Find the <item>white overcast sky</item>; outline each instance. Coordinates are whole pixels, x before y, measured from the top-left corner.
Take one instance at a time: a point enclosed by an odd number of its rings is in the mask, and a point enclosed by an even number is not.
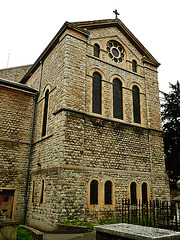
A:
[[[107,19],[113,19],[114,15],[113,10],[117,9],[120,14],[119,18],[148,50],[162,65],[158,68],[159,76],[159,86],[161,91],[169,92],[169,82],[174,83],[179,80],[180,64],[180,0],[114,0],[110,1],[106,0],[43,0],[0,0],[0,7],[0,68],[12,67],[30,64],[34,63],[39,56],[61,27],[65,21],[73,22],[76,21],[83,21]]]

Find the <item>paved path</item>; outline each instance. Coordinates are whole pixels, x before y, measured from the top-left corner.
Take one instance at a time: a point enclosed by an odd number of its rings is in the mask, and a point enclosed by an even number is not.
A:
[[[82,234],[56,234],[44,233],[44,240],[96,240],[96,233],[94,232],[90,233]]]

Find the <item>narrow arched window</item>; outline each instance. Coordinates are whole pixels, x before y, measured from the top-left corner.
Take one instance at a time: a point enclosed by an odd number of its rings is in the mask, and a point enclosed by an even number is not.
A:
[[[98,44],[94,44],[94,56],[99,58],[100,48]]]
[[[132,60],[132,70],[133,72],[137,72],[137,64],[136,60]]]
[[[106,181],[105,184],[105,204],[112,204],[112,182],[110,181]]]
[[[90,204],[93,205],[98,205],[98,181],[96,180],[92,180],[90,184]]]
[[[131,204],[137,204],[137,196],[136,183],[134,182],[132,182],[130,186],[130,190]]]
[[[102,93],[102,86],[101,75],[97,72],[96,71],[93,75],[93,79],[92,94],[92,112],[95,113],[101,114],[101,109]]]
[[[123,101],[122,88],[122,84],[120,80],[116,78],[113,81],[113,116],[114,118],[123,119]]]
[[[147,183],[144,182],[142,185],[142,204],[146,204],[148,202],[147,189]]]
[[[31,201],[34,206],[35,191],[35,181],[33,179],[32,184],[32,194]]]
[[[47,119],[48,109],[49,95],[49,89],[47,89],[45,93],[44,104],[43,118],[42,131],[42,137],[46,135],[47,125]]]
[[[133,112],[134,122],[137,123],[141,123],[140,112],[140,99],[139,88],[137,86],[133,86],[132,90],[133,98]]]
[[[41,191],[40,200],[40,204],[43,204],[44,202],[44,180],[42,180],[41,185]]]

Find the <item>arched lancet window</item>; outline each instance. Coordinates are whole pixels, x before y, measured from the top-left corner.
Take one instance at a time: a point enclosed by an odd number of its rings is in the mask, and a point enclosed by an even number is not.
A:
[[[141,123],[140,112],[140,99],[139,88],[137,86],[133,86],[132,90],[133,98],[133,112],[134,122],[137,123]]]
[[[146,204],[148,202],[147,189],[147,183],[143,182],[142,187],[142,204]]]
[[[105,184],[105,204],[110,204],[111,206],[112,202],[112,182],[110,181],[106,181]]]
[[[114,118],[123,119],[123,101],[122,88],[122,84],[120,80],[116,78],[113,81],[113,116]]]
[[[134,182],[132,182],[130,186],[130,192],[131,204],[137,204],[137,196],[136,183]]]
[[[101,114],[101,110],[102,106],[101,108],[102,94],[102,86],[101,75],[97,72],[96,71],[93,75],[93,79],[92,94],[92,112],[95,113]]]
[[[44,202],[44,180],[42,180],[41,185],[41,191],[40,200],[40,204],[43,204]]]
[[[94,44],[94,56],[99,58],[100,50],[100,46],[98,44]]]
[[[49,89],[47,89],[45,93],[44,104],[43,120],[42,129],[42,137],[46,135],[47,125],[47,119],[48,109],[49,95]]]
[[[92,180],[90,184],[90,205],[98,205],[98,181],[96,180]]]
[[[34,206],[35,191],[35,181],[33,179],[32,184],[32,190],[31,201]]]
[[[137,72],[137,64],[136,60],[132,60],[132,70],[133,72]]]

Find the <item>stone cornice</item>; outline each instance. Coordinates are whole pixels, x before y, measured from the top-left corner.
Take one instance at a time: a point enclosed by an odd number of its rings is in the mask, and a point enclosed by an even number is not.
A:
[[[152,128],[148,128],[140,124],[133,123],[129,123],[125,122],[122,120],[118,120],[105,117],[104,117],[99,114],[94,114],[86,113],[86,112],[73,109],[69,108],[61,108],[56,111],[52,113],[54,114],[52,115],[56,115],[62,112],[70,112],[78,114],[81,114],[85,116],[90,117],[93,119],[93,118],[98,120],[99,118],[99,121],[108,121],[112,122],[116,124],[120,124],[127,125],[131,127],[141,128],[146,130],[149,131],[153,131],[157,132],[162,133],[162,130]]]
[[[32,169],[31,172],[31,173],[42,172],[44,171],[45,172],[50,170],[65,169],[84,171],[107,172],[111,172],[118,173],[122,175],[126,174],[141,175],[149,175],[149,176],[153,175],[166,177],[167,176],[166,174],[162,172],[163,173],[155,172],[145,172],[130,170],[112,169],[106,168],[102,168],[92,167],[71,165],[61,164],[55,164],[54,166],[50,165],[52,166],[40,167],[42,168],[37,167],[36,169]]]

